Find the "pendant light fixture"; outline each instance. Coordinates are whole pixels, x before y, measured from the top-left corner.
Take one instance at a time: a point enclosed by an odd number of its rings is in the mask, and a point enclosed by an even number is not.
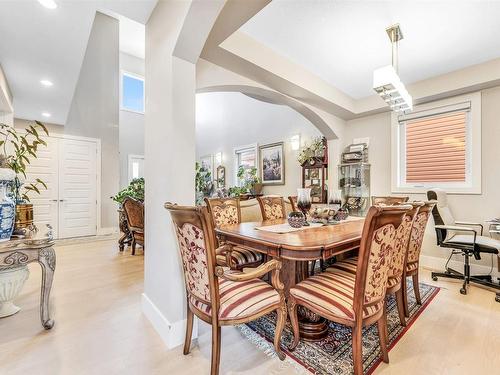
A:
[[[388,35],[392,45],[392,64],[375,70],[373,76],[373,88],[390,107],[394,112],[400,112],[411,111],[413,107],[412,98],[411,96],[400,79],[398,73],[398,42],[404,38],[399,24],[396,24],[386,29]]]

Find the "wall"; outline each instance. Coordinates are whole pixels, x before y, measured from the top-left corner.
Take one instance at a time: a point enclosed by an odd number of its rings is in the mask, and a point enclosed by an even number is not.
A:
[[[302,143],[322,134],[299,113],[287,106],[267,103],[251,98],[241,93],[233,92],[215,93],[200,93],[196,95],[196,131],[197,159],[202,156],[219,152],[223,152],[223,164],[226,168],[226,187],[236,185],[234,155],[234,147],[257,143],[261,145],[284,141],[285,151],[285,185],[269,186],[264,187],[264,194],[275,194],[284,196],[296,195],[296,189],[301,186],[301,168],[296,159],[299,151],[291,150],[290,137],[300,133]]]
[[[128,186],[128,155],[144,155],[144,115],[126,110],[119,110],[119,144],[120,166],[120,188]],[[145,70],[144,59],[120,52],[120,71],[124,71],[144,77]]]
[[[1,65],[0,66],[0,122],[9,125],[13,126],[13,100],[12,93],[9,86],[7,79]]]
[[[117,221],[116,204],[109,198],[119,190],[119,151],[118,147],[119,99],[119,27],[118,20],[100,13],[96,13],[77,84],[66,123],[63,130],[65,134],[89,137],[101,139],[102,160],[101,168],[102,172],[101,187],[101,227],[106,228],[117,228]]]
[[[497,164],[500,159],[500,149],[499,145],[500,131],[498,124],[498,119],[500,115],[500,86],[481,91],[482,104],[482,194],[478,195],[469,194],[449,195],[449,204],[456,220],[464,220],[484,223],[485,220],[500,216],[500,198],[499,194],[500,178],[500,169]],[[370,137],[371,187],[371,195],[391,195],[391,125],[390,112],[372,116],[349,121],[345,131],[344,144],[349,144],[355,137]],[[449,251],[438,248],[435,244],[435,235],[431,219],[427,229],[422,253],[427,256],[441,258],[441,261],[429,260],[434,265],[440,267],[449,255]],[[490,267],[491,262],[490,256],[484,256],[480,264]],[[411,194],[409,199],[426,199],[425,194]],[[461,261],[461,256],[456,256],[455,261]]]

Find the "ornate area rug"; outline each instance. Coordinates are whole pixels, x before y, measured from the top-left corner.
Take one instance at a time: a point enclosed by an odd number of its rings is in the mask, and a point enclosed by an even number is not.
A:
[[[320,375],[333,374],[345,375],[353,373],[352,361],[351,328],[331,322],[329,322],[329,335],[324,340],[315,343],[300,341],[296,349],[292,352],[285,350],[287,357],[285,366],[294,366],[297,373],[307,374],[311,373]],[[410,279],[408,285],[408,300],[410,311],[410,316],[407,320],[407,327],[401,327],[399,320],[395,299],[392,295],[387,302],[389,340],[390,350],[406,332],[425,309],[439,291],[439,288],[420,283],[420,289],[422,301],[422,306],[417,305],[414,296]],[[274,337],[275,321],[275,314],[271,313],[257,320],[239,327],[243,334],[260,349],[272,357],[276,356],[272,343]],[[375,324],[363,329],[363,365],[365,374],[371,374],[381,362],[377,325]],[[289,322],[283,331],[282,342],[287,348],[290,343],[292,336],[291,328]]]

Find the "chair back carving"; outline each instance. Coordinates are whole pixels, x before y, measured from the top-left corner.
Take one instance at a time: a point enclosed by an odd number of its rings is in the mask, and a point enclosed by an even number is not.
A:
[[[408,256],[407,263],[413,263],[418,262],[423,241],[424,235],[428,220],[430,216],[431,212],[435,207],[437,201],[427,201],[419,210],[415,218],[412,228],[408,249]]]
[[[409,197],[407,196],[399,196],[401,197],[395,196],[371,196],[372,204],[373,205],[383,204],[388,205],[395,205],[404,203],[408,201]]]
[[[297,211],[297,201],[298,197],[296,196],[290,196],[288,197],[291,207],[292,207],[292,211]]]
[[[130,197],[126,197],[123,202],[122,206],[126,216],[128,225],[129,226],[129,230],[133,231],[137,231],[144,232],[144,206],[143,202]]]
[[[260,206],[263,220],[271,220],[282,219],[286,217],[286,211],[283,197],[271,196],[267,196],[263,197],[257,197]]]
[[[173,204],[167,203],[164,207],[170,212],[178,242],[180,255],[183,267],[186,291],[189,299],[191,298],[204,304],[210,306],[212,311],[218,311],[218,303],[219,297],[215,274],[215,243],[214,232],[211,220],[206,207],[201,206],[195,207],[178,206]]]
[[[396,235],[396,230],[402,222],[404,214],[408,211],[412,209],[412,205],[401,205],[397,206],[371,206],[368,212],[363,229],[357,269],[360,271],[356,273],[354,310],[357,314],[361,314],[363,308],[379,304],[380,308],[385,297],[389,267],[392,253],[394,250]]]
[[[389,279],[393,278],[398,279],[402,277],[406,263],[408,252],[410,238],[414,221],[419,211],[420,207],[424,206],[424,202],[409,203],[414,207],[412,209],[405,213],[402,222],[396,230],[395,243],[388,274]]]
[[[215,227],[218,228],[222,226],[227,225],[239,224],[241,221],[241,215],[240,202],[239,198],[204,198],[212,218]]]

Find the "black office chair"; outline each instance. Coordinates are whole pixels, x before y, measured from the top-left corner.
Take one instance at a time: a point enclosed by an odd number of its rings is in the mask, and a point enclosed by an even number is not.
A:
[[[464,272],[462,273],[450,268],[447,263],[445,272],[431,272],[432,280],[436,281],[440,277],[464,280],[460,293],[465,295],[469,284],[474,283],[500,290],[500,284],[492,281],[492,275],[470,275],[470,259],[473,255],[476,260],[480,260],[482,253],[498,255],[500,250],[500,241],[489,237],[483,236],[483,224],[471,222],[455,221],[448,207],[446,193],[440,189],[433,189],[427,192],[427,196],[429,200],[437,200],[437,203],[432,212],[434,220],[438,246],[446,248],[452,249],[452,254],[460,254],[464,256]],[[500,303],[500,292],[497,291],[495,300]],[[478,231],[472,227],[480,229],[480,233],[478,236]]]

